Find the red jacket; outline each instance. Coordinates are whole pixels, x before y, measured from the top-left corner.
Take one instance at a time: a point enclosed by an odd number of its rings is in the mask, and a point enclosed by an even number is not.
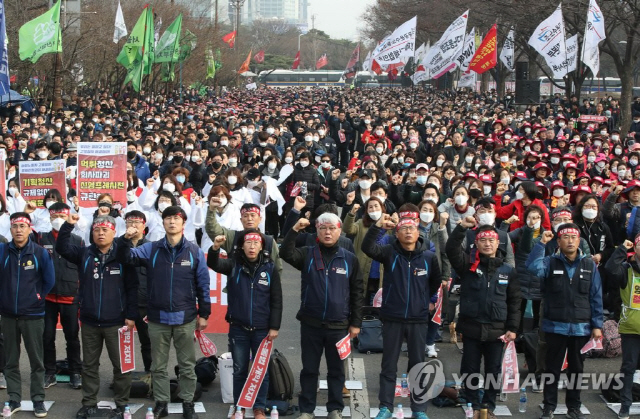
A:
[[[511,203],[505,206],[502,206],[502,196],[495,196],[494,199],[496,203],[496,218],[505,220],[509,218],[513,215],[518,215],[519,220],[510,225],[510,232],[525,225],[524,213],[526,209],[520,200],[515,200]],[[544,230],[551,230],[551,225],[547,207],[541,200],[535,199],[531,205],[536,205],[543,209],[544,213],[544,216],[541,224]]]

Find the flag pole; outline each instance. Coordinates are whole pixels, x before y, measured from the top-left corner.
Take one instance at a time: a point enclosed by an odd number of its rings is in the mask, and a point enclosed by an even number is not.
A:
[[[142,51],[141,64],[140,77],[140,81],[139,86],[142,87],[142,81],[144,77],[144,54],[148,52],[145,51],[145,45],[147,29],[147,25],[149,9],[150,5],[149,7],[147,4],[146,9],[147,16],[145,18],[145,24],[143,36]],[[140,98],[140,90],[138,93],[138,97]]]

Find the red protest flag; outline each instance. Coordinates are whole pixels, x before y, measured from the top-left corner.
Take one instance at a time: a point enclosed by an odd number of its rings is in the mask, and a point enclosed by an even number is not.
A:
[[[237,31],[233,31],[227,34],[222,38],[223,42],[227,43],[228,44],[230,48],[234,48],[236,35]]]
[[[354,77],[356,73],[356,66],[359,60],[360,54],[360,48],[359,43],[353,52],[347,65],[345,71],[345,76],[348,78]]]
[[[262,63],[264,62],[265,54],[264,50],[260,50],[253,58],[256,63]]]
[[[328,59],[325,53],[317,60],[316,67],[317,70],[327,65],[328,63]]]
[[[238,71],[239,74],[245,73],[245,72],[249,71],[249,66],[251,58],[252,52],[253,51],[250,51],[247,57]]]
[[[371,72],[372,70],[375,74],[379,75],[382,73],[382,69],[378,62],[374,59],[373,58],[372,63]]]
[[[477,50],[471,61],[469,69],[479,74],[483,73],[497,65],[497,26],[495,23]]]
[[[294,59],[293,66],[292,64],[292,69],[294,70],[298,68],[300,64],[300,51],[298,51]]]

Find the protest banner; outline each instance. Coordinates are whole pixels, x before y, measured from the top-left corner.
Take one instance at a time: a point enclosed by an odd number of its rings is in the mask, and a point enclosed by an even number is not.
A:
[[[104,193],[109,193],[113,198],[114,206],[119,204],[124,208],[127,203],[126,194],[127,184],[126,161],[127,143],[112,143],[100,142],[98,143],[78,143],[78,163],[77,184],[79,204],[80,208],[92,208],[97,206],[97,198]]]
[[[258,392],[266,374],[268,374],[268,366],[273,346],[273,342],[269,340],[267,335],[262,341],[254,358],[252,367],[242,390],[238,404],[239,407],[249,409],[253,407],[258,394]]]
[[[56,189],[61,193],[63,197],[67,197],[66,174],[66,164],[64,160],[44,160],[40,161],[19,161],[20,183],[20,192],[26,202],[34,202],[38,208],[44,208],[44,198],[49,190]]]
[[[134,352],[135,343],[133,337],[133,330],[125,326],[118,329],[119,341],[119,351],[121,372],[124,373],[135,370],[135,350]]]

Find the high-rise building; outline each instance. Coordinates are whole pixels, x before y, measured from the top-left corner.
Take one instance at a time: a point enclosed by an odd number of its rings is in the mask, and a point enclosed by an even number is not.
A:
[[[296,25],[307,24],[307,4],[308,0],[245,0],[240,13],[240,20],[241,24],[250,24],[252,21],[262,19],[279,19],[289,24]],[[235,0],[228,0],[228,14],[230,22],[235,22]]]

